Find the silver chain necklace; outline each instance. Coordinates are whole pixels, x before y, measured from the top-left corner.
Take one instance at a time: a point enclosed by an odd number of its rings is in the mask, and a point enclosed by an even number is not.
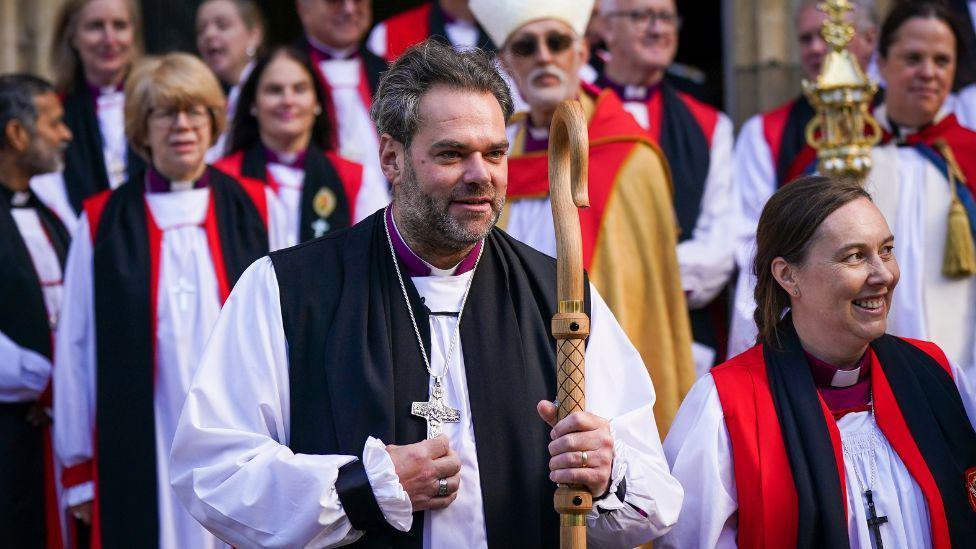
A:
[[[399,266],[397,256],[393,245],[388,223],[384,214],[384,227],[392,259],[404,300],[407,307],[418,345],[428,373],[434,382],[427,402],[412,402],[411,414],[425,419],[427,423],[427,439],[435,438],[441,434],[443,422],[456,423],[460,421],[460,411],[447,405],[444,398],[444,379],[450,366],[452,357],[458,341],[461,319],[474,277],[484,250],[484,244],[479,250],[477,258],[463,295],[454,331],[452,335],[443,370],[439,375],[434,373],[418,326]]]
[[[880,529],[882,525],[888,522],[888,516],[878,516],[874,500],[873,488],[875,484],[877,472],[876,457],[876,449],[878,445],[878,431],[872,394],[870,405],[870,413],[872,421],[872,428],[870,450],[871,475],[869,483],[866,487],[856,464],[852,467],[866,504],[866,521],[873,540],[874,549],[883,549],[883,543]]]

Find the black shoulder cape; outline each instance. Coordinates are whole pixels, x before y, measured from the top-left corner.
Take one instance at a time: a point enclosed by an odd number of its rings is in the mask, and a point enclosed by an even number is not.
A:
[[[156,296],[151,294],[152,263],[145,199],[144,176],[140,174],[110,194],[99,219],[93,243],[94,298],[96,345],[96,432],[97,496],[99,508],[101,540],[104,547],[158,547],[157,473],[154,419],[155,335],[156,319],[151,317]],[[214,268],[223,269],[231,287],[250,263],[268,252],[267,230],[256,207],[237,181],[215,169],[208,168],[211,194],[224,264]]]
[[[298,453],[362,455],[367,435],[398,445],[420,442],[425,436],[425,423],[410,414],[411,402],[426,400],[429,382],[397,278],[384,230],[382,210],[349,229],[270,255],[279,285],[284,330],[289,350],[291,401],[290,449]],[[548,426],[537,417],[536,402],[555,396],[555,345],[549,334],[550,319],[556,310],[555,261],[496,229],[487,237],[481,262],[473,280],[460,332],[477,448],[488,543],[492,547],[552,547],[558,544],[558,517],[551,504],[554,486],[548,479]],[[423,513],[416,513],[411,531],[400,534],[387,525],[374,498],[361,460],[341,468],[336,489],[353,527],[366,533],[355,545],[362,547],[422,547]],[[409,278],[405,280],[425,345],[430,346],[428,313]]]
[[[3,443],[0,459],[0,528],[11,547],[43,547],[45,538],[44,477],[44,429],[32,426],[27,420],[27,415],[34,402],[0,403],[0,439]],[[0,184],[0,312],[0,331],[18,345],[52,359],[51,328],[41,285],[30,254],[11,213],[11,191]],[[63,267],[69,240],[68,232],[57,216],[32,195],[29,205],[35,209]]]

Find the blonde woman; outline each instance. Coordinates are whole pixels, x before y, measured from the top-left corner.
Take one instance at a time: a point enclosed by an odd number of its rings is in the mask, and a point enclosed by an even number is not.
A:
[[[56,345],[55,446],[65,465],[65,500],[76,517],[92,524],[93,542],[104,546],[208,548],[222,546],[177,503],[169,487],[167,462],[173,431],[201,351],[224,300],[246,266],[268,251],[263,188],[251,188],[205,164],[204,154],[225,127],[224,98],[216,78],[200,60],[187,54],[171,54],[143,62],[133,70],[126,84],[125,130],[128,140],[149,165],[114,191],[106,191],[87,200],[65,274],[66,306]]]
[[[63,216],[80,214],[83,199],[102,190],[116,188],[131,175],[143,168],[143,164],[128,145],[124,132],[124,83],[132,65],[142,52],[142,29],[138,6],[131,0],[68,0],[62,7],[56,19],[51,54],[52,72],[58,76],[57,87],[64,99],[65,121],[75,136],[66,153],[63,181],[51,186],[63,187],[62,195],[51,198],[53,207]],[[50,196],[51,192],[42,192],[42,198]]]

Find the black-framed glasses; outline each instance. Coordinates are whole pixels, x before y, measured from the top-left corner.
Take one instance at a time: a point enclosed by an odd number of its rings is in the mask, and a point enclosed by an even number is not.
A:
[[[571,47],[575,39],[572,35],[555,31],[551,31],[542,36],[527,34],[522,36],[513,41],[509,46],[513,54],[520,57],[531,57],[537,53],[543,42],[550,53],[555,54],[561,53]]]
[[[657,11],[650,9],[635,9],[633,10],[624,10],[609,12],[602,15],[606,18],[620,17],[627,18],[630,22],[636,26],[653,26],[655,22],[661,23],[665,28],[676,28],[680,26],[681,20],[680,16],[675,13],[667,11]]]
[[[193,107],[183,108],[177,108],[173,107],[163,108],[153,108],[149,110],[148,117],[150,123],[161,128],[170,128],[174,127],[181,113],[185,115],[187,123],[191,128],[196,129],[202,127],[211,122],[212,116],[211,110],[207,107],[198,105]]]

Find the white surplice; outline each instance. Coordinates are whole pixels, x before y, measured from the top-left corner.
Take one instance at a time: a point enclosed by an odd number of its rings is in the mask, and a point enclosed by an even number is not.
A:
[[[874,167],[868,177],[866,188],[885,217],[895,237],[895,253],[901,273],[888,318],[888,332],[899,336],[933,341],[943,349],[949,359],[968,372],[976,366],[976,275],[952,280],[941,273],[947,229],[951,195],[948,181],[943,173],[913,147],[900,147],[893,143],[875,148],[872,153]],[[874,113],[884,127],[887,123],[886,108],[882,105]],[[937,121],[948,113],[944,109]]]
[[[22,402],[36,400],[48,385],[50,379],[52,364],[46,357],[17,344],[0,330],[0,402]],[[46,315],[52,328],[56,327],[62,299],[62,275],[60,263],[52,245],[44,230],[36,210],[32,208],[11,208],[11,214],[26,246],[35,271],[41,286],[46,308]],[[15,311],[5,311],[6,315],[16,313]]]
[[[269,242],[271,251],[280,249],[298,244],[300,239],[301,201],[305,175],[304,170],[277,163],[268,163],[267,171],[277,184],[277,190],[268,185],[266,192],[269,208]]]
[[[216,276],[203,224],[211,192],[206,188],[145,195],[149,210],[162,233],[155,341],[155,368],[154,404],[158,503],[161,549],[224,547],[193,519],[178,501],[169,484],[169,454],[180,411],[206,341],[220,311],[220,299]],[[65,280],[65,301],[56,347],[54,426],[56,453],[67,467],[92,460],[95,422],[95,367],[96,347],[93,290],[93,253],[87,217],[83,215],[69,254]],[[66,490],[66,504],[77,505],[93,498],[93,485],[87,482]]]
[[[720,400],[711,373],[698,380],[684,400],[664,443],[664,448],[673,473],[685,489],[685,501],[676,528],[655,543],[655,547],[680,549],[701,548],[732,548],[737,546],[737,495],[730,440]],[[852,548],[873,549],[871,534],[866,521],[864,490],[871,485],[878,516],[887,516],[889,521],[880,528],[884,547],[912,548],[931,547],[928,510],[924,495],[898,455],[884,437],[869,411],[846,414],[837,422],[844,454],[847,500],[848,532]],[[976,402],[971,381],[954,365],[953,374],[971,422],[976,424]]]
[[[290,421],[287,345],[282,327],[278,285],[271,260],[265,257],[250,267],[237,284],[217,324],[186,403],[171,458],[172,481],[177,493],[195,516],[226,541],[240,547],[332,547],[359,539],[361,532],[353,530],[334,488],[339,468],[357,456],[295,454],[287,447]],[[662,534],[675,523],[683,492],[668,470],[653,419],[654,391],[638,354],[592,286],[592,330],[586,353],[587,410],[611,420],[616,454],[612,476],[612,490],[626,478],[625,502],[611,494],[597,505],[605,510],[588,516],[589,538],[592,547],[632,547],[644,539]],[[459,498],[447,509],[425,513],[425,548],[487,547],[474,435],[464,367],[464,351],[459,341],[444,384],[448,404],[461,410],[461,423],[444,425],[452,447],[463,462]],[[404,532],[412,525],[411,507],[382,442],[370,437],[362,460],[379,506],[388,522]],[[411,279],[432,310],[457,311],[471,272],[457,276],[435,271],[433,276]],[[442,367],[457,318],[431,315],[431,355],[435,369]]]
[[[331,88],[331,99],[336,113],[339,154],[363,166],[362,182],[355,207],[359,220],[367,217],[390,202],[390,189],[379,164],[379,138],[369,113],[369,106],[365,104],[359,91],[360,79],[364,77],[363,62],[359,56],[347,58],[335,58],[319,62],[317,67],[321,75]],[[326,51],[334,51],[317,42],[314,46]],[[349,52],[335,52],[337,57],[349,56]]]

